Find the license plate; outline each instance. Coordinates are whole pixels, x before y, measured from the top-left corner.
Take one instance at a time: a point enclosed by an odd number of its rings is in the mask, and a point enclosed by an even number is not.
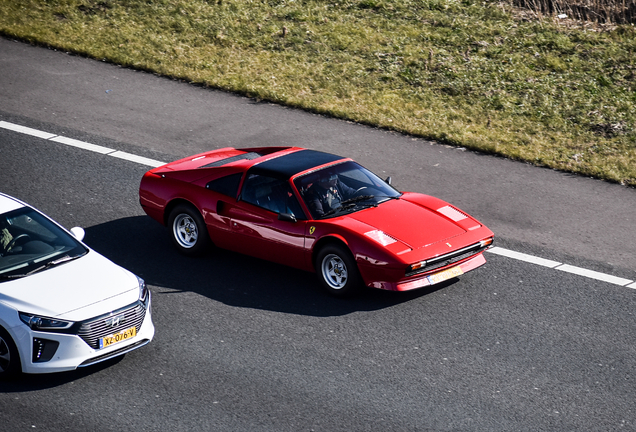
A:
[[[99,349],[104,348],[114,344],[118,343],[136,336],[136,327],[132,327],[115,334],[103,337],[99,339]]]
[[[457,266],[429,276],[427,277],[431,285],[462,275],[464,273],[461,267]]]

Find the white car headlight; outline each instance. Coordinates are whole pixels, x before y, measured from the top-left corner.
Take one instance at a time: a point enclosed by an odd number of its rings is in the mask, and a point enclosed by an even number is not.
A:
[[[139,300],[146,305],[149,297],[149,291],[143,279],[137,276],[139,287]]]
[[[47,331],[64,330],[70,328],[74,323],[69,321],[59,320],[52,318],[39,316],[21,312],[19,314],[20,319],[33,330],[42,330]]]

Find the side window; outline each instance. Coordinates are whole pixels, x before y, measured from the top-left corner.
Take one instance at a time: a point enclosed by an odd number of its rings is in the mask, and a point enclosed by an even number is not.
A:
[[[236,198],[238,191],[239,184],[242,177],[242,173],[238,173],[229,175],[209,182],[206,186],[206,188],[214,191],[231,197]]]
[[[298,219],[306,219],[303,212],[287,181],[271,177],[254,174],[249,174],[244,183],[241,195],[241,200],[261,207],[276,213],[286,213],[294,215]]]

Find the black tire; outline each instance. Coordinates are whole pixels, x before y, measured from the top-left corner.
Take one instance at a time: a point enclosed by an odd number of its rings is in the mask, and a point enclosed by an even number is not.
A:
[[[180,204],[173,209],[169,217],[169,227],[172,240],[177,249],[182,253],[189,256],[193,256],[202,255],[209,248],[211,241],[203,218],[197,209],[190,205],[184,204]]]
[[[21,373],[21,366],[19,353],[13,340],[9,334],[0,326],[0,380],[3,380],[13,378]]]
[[[357,266],[353,257],[347,248],[338,244],[328,244],[320,249],[316,257],[315,268],[322,286],[332,295],[338,297],[349,297],[359,292],[362,287],[362,280]]]

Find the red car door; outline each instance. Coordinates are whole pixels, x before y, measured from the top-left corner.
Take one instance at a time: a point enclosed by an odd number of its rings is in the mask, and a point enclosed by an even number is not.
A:
[[[223,203],[222,216],[228,220],[231,230],[230,234],[231,240],[220,246],[255,257],[303,269],[311,268],[311,261],[305,246],[306,219],[302,210],[287,181],[259,175],[248,175],[243,187],[240,198],[236,203]]]

